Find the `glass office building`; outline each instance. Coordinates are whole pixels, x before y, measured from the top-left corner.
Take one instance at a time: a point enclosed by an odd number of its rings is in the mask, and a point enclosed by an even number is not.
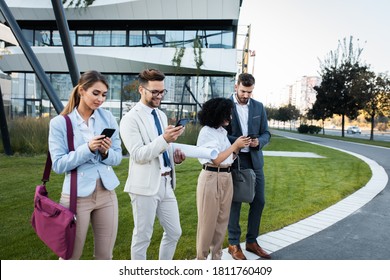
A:
[[[97,69],[107,77],[110,85],[108,97],[103,107],[112,112],[119,120],[139,99],[136,80],[139,72],[146,68],[158,68],[166,74],[165,84],[168,92],[163,101],[161,107],[172,121],[180,117],[196,118],[197,112],[204,101],[214,97],[229,97],[233,91],[237,66],[237,55],[236,42],[238,18],[242,0],[96,0],[91,6],[78,8],[65,6],[65,13],[69,27],[71,40],[80,72]],[[54,13],[50,0],[23,1],[5,0],[8,6],[49,79],[60,100],[65,104],[73,87]],[[53,116],[57,114],[42,86],[19,46],[8,46],[7,51],[0,60],[0,69],[12,77],[11,98],[11,117],[24,116]],[[7,24],[1,16],[2,23]]]

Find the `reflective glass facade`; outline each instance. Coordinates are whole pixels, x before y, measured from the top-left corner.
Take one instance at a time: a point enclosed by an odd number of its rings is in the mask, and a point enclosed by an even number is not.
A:
[[[216,97],[228,97],[232,94],[234,87],[234,77],[192,76],[181,76],[167,75],[165,81],[165,86],[168,91],[162,102],[161,109],[165,111],[169,118],[171,123],[182,117],[195,118],[200,107],[198,105],[211,98]],[[47,117],[51,117],[57,115],[39,80],[34,74],[28,73],[17,73],[13,79],[12,91],[12,117],[25,116],[38,117],[42,116]],[[106,101],[103,105],[103,108],[110,110],[118,120],[130,109],[139,101],[140,96],[138,90],[137,74],[125,75],[127,74],[105,74],[110,86]],[[49,74],[50,80],[56,92],[64,105],[66,104],[73,87],[69,74]]]
[[[141,29],[136,27],[121,29],[114,25],[103,28],[91,25],[89,30],[84,26],[73,23],[70,29],[70,36],[73,46],[82,47],[108,47],[115,51],[115,47],[129,47],[129,52],[132,47],[157,48],[193,48],[195,39],[202,48],[235,49],[235,34],[232,26],[224,25],[219,27],[214,24],[212,29],[208,28],[206,23],[197,25],[188,30],[184,27],[180,27],[187,30],[179,30],[172,28],[157,29],[155,24],[149,29]],[[183,76],[166,72],[165,86],[168,92],[163,101],[161,108],[165,111],[172,122],[181,117],[196,118],[197,112],[200,108],[200,104],[213,97],[229,97],[234,89],[234,75],[228,76],[197,76],[196,74]],[[34,117],[45,116],[53,117],[57,114],[53,108],[50,101],[37,77],[32,73],[13,73],[11,102],[12,106],[12,117],[23,116],[30,116]],[[103,107],[111,111],[118,120],[139,100],[136,77],[138,73],[102,73],[107,77],[110,87],[108,97]],[[50,23],[46,29],[42,29],[42,24],[30,24],[22,26],[22,31],[30,46],[61,46],[61,39],[58,30]],[[53,88],[65,106],[73,87],[69,73],[47,73]],[[159,25],[164,26],[163,22]]]
[[[93,47],[91,46],[102,47],[128,46],[133,47],[193,47],[194,38],[199,38],[201,43],[201,48],[225,48],[229,49],[234,48],[234,32],[230,30],[208,30],[198,29],[196,30],[70,30],[71,42],[75,46]],[[58,30],[44,30],[22,29],[23,33],[28,42],[32,46],[61,46],[61,39]]]

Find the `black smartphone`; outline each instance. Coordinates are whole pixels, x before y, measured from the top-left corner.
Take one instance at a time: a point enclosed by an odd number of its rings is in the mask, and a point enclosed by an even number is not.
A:
[[[115,129],[110,128],[106,128],[99,134],[104,135],[106,136],[104,137],[109,137],[109,138],[114,134],[115,130]]]
[[[259,137],[259,135],[255,134],[249,134],[248,137],[252,138],[250,139],[255,139]]]
[[[176,127],[181,126],[185,126],[189,121],[189,119],[184,118],[186,119],[181,119],[177,122]]]

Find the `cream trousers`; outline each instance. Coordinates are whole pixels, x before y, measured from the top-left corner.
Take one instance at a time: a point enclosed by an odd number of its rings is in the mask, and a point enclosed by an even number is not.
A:
[[[116,239],[118,226],[118,202],[115,190],[111,191],[107,190],[103,187],[100,178],[97,182],[95,191],[89,197],[77,197],[77,209],[76,236],[73,254],[71,259],[75,260],[80,258],[82,254],[89,226],[90,222],[92,226],[94,239],[94,258],[98,260],[103,260],[112,259],[113,255],[113,250]],[[70,196],[66,194],[61,195],[60,203],[66,207],[69,207]]]
[[[226,233],[233,193],[233,186],[231,173],[225,172],[219,172],[207,171],[202,169],[202,170],[198,178],[197,193],[197,209],[198,215],[197,238],[197,243],[196,247],[197,251],[197,259],[202,260],[206,259],[210,251],[212,260],[220,260],[222,256],[222,247]]]

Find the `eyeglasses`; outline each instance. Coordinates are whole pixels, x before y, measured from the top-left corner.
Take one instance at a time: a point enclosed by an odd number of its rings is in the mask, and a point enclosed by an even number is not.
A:
[[[144,89],[148,91],[155,97],[159,95],[164,96],[166,94],[167,94],[168,91],[165,89],[160,91],[156,90],[150,90],[147,88],[143,86],[142,86]]]

